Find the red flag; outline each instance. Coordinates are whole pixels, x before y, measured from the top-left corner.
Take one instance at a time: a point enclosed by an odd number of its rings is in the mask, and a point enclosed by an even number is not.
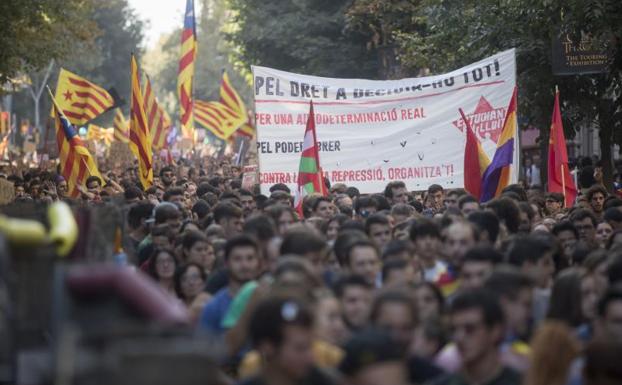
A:
[[[465,123],[466,129],[466,138],[464,160],[464,189],[479,201],[481,196],[481,189],[482,177],[486,169],[490,165],[490,160],[482,149],[481,144],[472,130],[470,123],[461,108],[459,111]]]
[[[571,207],[573,204],[577,195],[577,190],[568,166],[568,157],[559,103],[559,92],[556,88],[554,107],[550,132],[548,162],[548,192],[555,192],[564,194],[566,207]]]
[[[302,205],[304,196],[318,193],[323,196],[327,195],[326,187],[324,183],[323,174],[320,165],[319,154],[316,135],[314,112],[312,100],[310,106],[309,114],[306,126],[298,174],[298,189],[295,198],[295,206],[302,219],[303,212]]]

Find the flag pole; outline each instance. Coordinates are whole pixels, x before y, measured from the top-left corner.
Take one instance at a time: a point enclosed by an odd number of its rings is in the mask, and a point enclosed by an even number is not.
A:
[[[566,204],[566,193],[565,180],[564,165],[562,164],[560,165],[561,171],[562,184],[562,188],[564,199],[564,208]]]

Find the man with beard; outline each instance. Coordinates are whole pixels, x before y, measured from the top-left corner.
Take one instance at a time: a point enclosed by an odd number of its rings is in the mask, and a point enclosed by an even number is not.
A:
[[[164,167],[160,170],[160,179],[165,189],[169,189],[168,188],[173,186],[176,181],[176,176],[175,178],[174,172],[172,168],[168,166]]]
[[[211,332],[217,335],[223,334],[222,319],[227,312],[233,299],[242,285],[251,280],[256,279],[261,270],[261,262],[259,248],[256,242],[250,237],[246,235],[239,235],[228,240],[225,246],[225,264],[228,274],[228,285],[217,292],[214,296],[207,304],[203,310],[199,324],[202,328]]]

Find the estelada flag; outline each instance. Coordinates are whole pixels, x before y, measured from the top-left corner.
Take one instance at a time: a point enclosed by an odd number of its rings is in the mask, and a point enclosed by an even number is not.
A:
[[[481,186],[484,173],[490,164],[490,160],[484,151],[480,142],[472,130],[471,126],[462,109],[458,109],[465,124],[466,130],[466,137],[464,161],[464,187],[466,191],[479,200],[481,197]]]
[[[563,193],[565,200],[565,207],[572,207],[578,192],[568,166],[568,158],[566,144],[559,103],[559,91],[556,89],[552,121],[550,131],[548,160],[548,192]]]
[[[120,108],[116,108],[115,116],[113,121],[114,135],[114,139],[123,143],[129,143],[129,122],[125,118],[121,109]]]
[[[497,143],[497,147],[490,165],[486,169],[482,178],[481,193],[480,202],[486,202],[500,195],[502,190],[509,185],[510,177],[510,170],[513,163],[514,148],[517,135],[517,88],[515,87],[508,107],[502,131]]]
[[[194,6],[194,0],[187,0],[186,5],[186,10],[184,16],[184,26],[182,30],[180,57],[178,71],[177,87],[180,109],[180,118],[182,129],[182,134],[184,138],[189,138],[194,139],[194,127],[193,106],[194,102],[193,97],[193,88],[195,61],[197,51],[196,28]]]
[[[145,109],[153,149],[160,150],[166,146],[166,139],[172,124],[169,116],[166,112],[160,105],[156,97],[149,78],[147,75],[143,95],[144,95]]]
[[[95,118],[114,106],[115,102],[111,94],[101,87],[61,67],[55,94],[55,101],[72,124],[78,125],[82,125]],[[50,116],[54,117],[53,109]]]
[[[76,198],[79,194],[78,185],[85,185],[87,177],[96,176],[103,180],[99,172],[96,164],[91,154],[82,141],[74,127],[63,113],[50,91],[50,95],[52,98],[53,105],[52,109],[54,116],[56,132],[56,137],[59,150],[59,159],[60,171],[67,182],[69,195]]]
[[[220,102],[236,112],[245,117],[245,121],[237,130],[234,134],[250,138],[254,137],[255,130],[245,105],[243,101],[231,83],[227,73],[223,70],[220,88],[219,92]]]
[[[137,63],[133,54],[131,57],[131,101],[129,134],[130,138],[129,144],[131,149],[138,161],[140,182],[145,190],[152,185],[153,181],[152,151],[151,140],[149,133],[147,119],[144,107],[144,102],[140,84],[140,80]]]
[[[302,150],[299,167],[298,178],[297,182],[298,186],[295,196],[295,207],[302,219],[303,216],[303,200],[305,196],[318,193],[323,196],[327,196],[327,191],[324,180],[320,163],[316,132],[313,104],[311,100],[309,113],[304,136]]]

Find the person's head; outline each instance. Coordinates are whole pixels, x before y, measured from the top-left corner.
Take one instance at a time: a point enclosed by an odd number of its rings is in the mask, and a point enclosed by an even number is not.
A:
[[[327,221],[325,223],[322,229],[327,241],[335,241],[339,233],[340,228],[345,222],[349,220],[348,216],[340,213],[336,215]]]
[[[460,354],[464,366],[468,368],[482,360],[499,354],[498,347],[503,340],[504,332],[504,314],[498,298],[492,293],[485,289],[474,289],[457,294],[450,307],[450,323],[452,332],[452,338]]]
[[[375,329],[369,329],[355,334],[344,346],[345,355],[339,366],[339,370],[344,377],[344,383],[350,385],[375,385],[379,384],[390,385],[401,385],[408,382],[406,366],[403,357],[403,352],[390,334],[384,331]]]
[[[161,248],[155,247],[150,258],[149,271],[150,275],[157,281],[173,281],[176,268],[176,258],[174,253],[171,249],[165,248]]]
[[[340,302],[330,290],[322,289],[315,296],[316,303],[314,308],[315,318],[315,335],[322,340],[337,346],[341,345],[344,341],[346,330],[345,324],[343,320],[341,306]]]
[[[172,232],[178,233],[181,227],[182,223],[182,215],[178,207],[171,203],[167,202],[163,202],[156,206],[154,210],[154,221],[156,225],[165,224],[169,226]]]
[[[326,260],[327,245],[317,231],[304,225],[298,227],[292,228],[284,234],[280,249],[281,255],[297,255],[309,261],[315,269],[318,276],[323,271],[324,263]]]
[[[618,342],[622,342],[622,285],[616,285],[616,286],[609,288],[597,304],[597,320],[595,324],[598,332],[602,338],[614,340]]]
[[[175,183],[176,179],[174,172],[172,168],[173,167],[166,166],[160,169],[160,179],[165,188],[173,185]]]
[[[595,239],[600,248],[605,248],[609,241],[609,239],[613,233],[613,228],[607,221],[603,221],[598,223],[596,228],[595,235]]]
[[[201,293],[202,293],[205,287],[206,278],[206,274],[202,266],[194,262],[190,262],[181,266],[175,273],[175,288],[177,295],[188,303],[189,303]]]
[[[294,210],[291,206],[287,206],[279,204],[275,204],[268,208],[266,212],[275,222],[277,226],[277,230],[280,235],[283,235],[292,225],[296,223],[297,219]]]
[[[97,195],[100,194],[103,186],[103,183],[100,177],[93,175],[89,177],[88,177],[85,184],[88,191],[89,192]]]
[[[269,188],[269,192],[272,193],[279,191],[285,192],[290,195],[291,191],[287,185],[282,183],[278,183],[273,185]]]
[[[520,225],[520,210],[516,201],[506,197],[499,197],[501,198],[496,198],[488,202],[485,207],[494,212],[499,219],[500,224],[504,225],[507,231],[512,234],[517,233]]]
[[[182,253],[184,261],[187,263],[193,262],[199,265],[207,272],[211,272],[215,261],[215,255],[213,246],[208,241],[207,237],[202,232],[194,230],[188,230],[183,234],[182,241]]]
[[[407,291],[395,289],[381,292],[375,298],[371,308],[370,317],[370,323],[372,327],[387,331],[400,346],[405,351],[410,344],[414,335],[414,330],[418,323],[419,319],[419,315],[416,306],[416,299]]]
[[[145,231],[147,227],[145,221],[150,218],[153,212],[154,206],[151,202],[139,202],[132,205],[129,210],[127,216],[127,220],[129,227],[133,230],[137,230],[141,229]]]
[[[444,193],[443,187],[437,184],[433,184],[428,187],[427,193],[427,202],[429,206],[433,208],[438,210],[443,207]]]
[[[437,258],[440,246],[441,237],[439,228],[437,224],[431,220],[426,218],[422,218],[416,220],[412,225],[410,229],[410,239],[414,244],[416,253],[424,262],[431,263]]]
[[[226,238],[228,239],[241,233],[243,228],[243,221],[242,210],[238,207],[229,203],[219,203],[214,207],[213,212],[214,222],[222,227]]]
[[[444,298],[439,288],[435,284],[425,281],[416,284],[414,293],[420,318],[421,320],[434,319],[438,319],[443,313],[445,302]]]
[[[176,187],[172,187],[174,188],[168,188],[164,193],[163,197],[163,201],[181,205],[183,205],[184,199],[184,192],[182,188]]]
[[[245,235],[238,235],[227,240],[225,247],[225,264],[228,270],[229,278],[230,282],[237,284],[242,284],[250,280],[257,278],[261,271],[262,266],[259,247],[252,237]]]
[[[402,181],[392,181],[385,186],[384,195],[392,206],[399,203],[408,203],[408,192],[405,183]]]
[[[546,194],[545,199],[545,210],[548,215],[554,215],[558,214],[562,210],[564,203],[564,198],[563,194],[554,192]]]
[[[257,207],[255,199],[252,193],[245,189],[240,189],[238,193],[243,212],[245,217],[247,217],[254,213]]]
[[[455,208],[460,209],[458,203],[460,197],[466,194],[465,190],[459,189],[455,189],[448,191],[445,195],[444,202],[445,208]]]
[[[399,223],[394,226],[392,230],[392,239],[396,240],[400,240],[409,241],[410,239],[410,229],[411,225],[413,222],[412,218],[411,220],[404,222]]]
[[[309,372],[313,365],[312,343],[313,339],[313,316],[310,309],[303,301],[293,298],[272,296],[267,298],[260,302],[252,312],[249,324],[249,335],[253,345],[263,359],[264,370],[274,372],[291,383],[296,383],[302,380]]]
[[[495,249],[488,245],[479,245],[468,250],[464,256],[462,264],[459,271],[460,285],[460,290],[468,290],[482,287],[487,278],[491,275],[496,265],[502,261],[502,255]]]
[[[142,200],[143,198],[143,194],[142,190],[137,187],[133,186],[128,187],[130,188],[125,189],[124,194],[125,203],[128,204],[133,204],[138,202]]]
[[[363,239],[355,241],[348,245],[345,255],[346,257],[345,266],[350,273],[364,277],[370,285],[373,285],[376,281],[380,273],[382,264],[377,247],[371,241]]]
[[[532,206],[527,202],[519,202],[518,204],[520,212],[519,214],[520,220],[519,228],[518,230],[520,233],[527,234],[531,232],[533,220],[536,214]]]
[[[458,207],[464,216],[465,217],[474,212],[478,211],[481,208],[477,199],[471,195],[465,194],[458,199]]]
[[[585,361],[583,371],[583,383],[586,385],[619,385],[622,381],[622,367],[620,364],[620,358],[622,355],[622,342],[609,339],[597,339],[589,343],[584,351]]]
[[[313,198],[312,209],[312,216],[321,218],[325,219],[329,219],[333,214],[332,207],[332,203],[330,199],[322,196],[318,196]]]
[[[356,216],[360,219],[364,219],[373,214],[377,212],[378,208],[378,203],[375,197],[369,196],[359,196],[354,203],[354,208]]]
[[[459,267],[462,263],[464,256],[471,248],[475,246],[478,239],[478,234],[474,226],[469,222],[462,220],[460,221],[456,221],[447,227],[445,232],[444,243],[445,255],[447,256],[454,266]]]
[[[595,233],[597,224],[597,220],[594,214],[590,210],[584,209],[577,209],[572,212],[570,216],[570,220],[577,230],[579,234],[579,238],[583,241],[590,245],[596,246]]]
[[[382,250],[391,239],[391,227],[388,219],[385,215],[381,214],[375,214],[368,217],[365,222],[365,228],[366,232],[369,237],[379,250]]]
[[[562,271],[556,278],[552,290],[548,313],[547,317],[565,322],[572,327],[576,327],[584,323],[594,319],[596,310],[597,298],[593,277],[589,276],[584,269],[572,268]]]
[[[369,318],[369,314],[371,307],[373,291],[373,286],[363,277],[355,275],[346,275],[338,280],[335,284],[333,289],[342,306],[344,320],[349,329],[354,330],[359,330],[366,326]]]
[[[509,266],[504,266],[494,270],[490,276],[485,280],[483,288],[498,297],[503,310],[507,330],[512,336],[525,337],[527,333],[532,309],[532,295],[533,281],[530,277],[516,269]]]
[[[573,254],[578,240],[579,240],[579,234],[577,230],[574,226],[571,221],[562,221],[553,225],[552,233],[557,239],[561,247],[566,258],[570,258]]]
[[[413,265],[409,260],[402,258],[391,258],[383,262],[382,275],[382,281],[383,287],[392,288],[408,287],[422,280],[421,271],[416,271]]]
[[[415,211],[414,207],[408,204],[398,203],[393,206],[391,210],[390,214],[393,218],[396,224],[402,223],[408,221],[414,215]]]
[[[622,210],[618,207],[613,207],[611,208],[607,208],[604,212],[603,219],[611,226],[614,231],[622,229]]]
[[[490,211],[474,211],[468,215],[467,220],[475,226],[479,235],[479,242],[484,244],[491,245],[491,246],[496,244],[500,229],[500,225],[499,220],[496,214]]]
[[[606,189],[601,185],[596,184],[590,187],[586,195],[588,201],[590,205],[593,212],[600,215],[603,211],[605,200],[608,194]]]
[[[553,258],[553,251],[554,246],[542,238],[531,235],[522,235],[514,237],[507,251],[507,258],[509,263],[519,268],[533,279],[538,287],[544,288],[549,286],[555,269]]]

